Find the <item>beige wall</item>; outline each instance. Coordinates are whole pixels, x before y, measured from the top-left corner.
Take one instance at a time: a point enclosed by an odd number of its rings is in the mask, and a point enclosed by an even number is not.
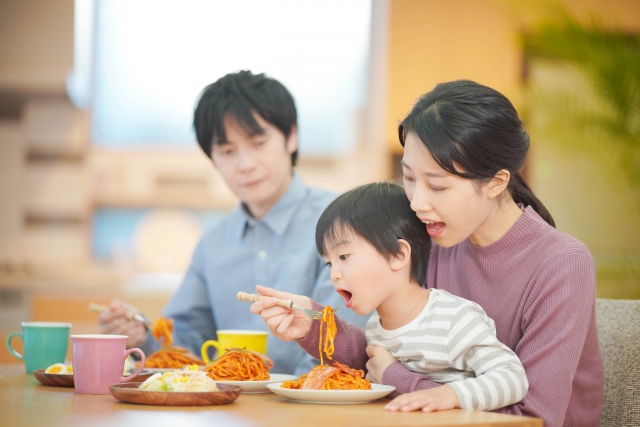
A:
[[[19,90],[55,92],[64,91],[66,74],[73,68],[73,33],[74,25],[73,16],[74,0],[0,0],[0,89],[9,88]]]
[[[516,98],[519,92],[522,72],[522,53],[518,43],[516,23],[509,19],[507,11],[496,1],[452,0],[392,0],[390,12],[388,108],[387,119],[387,140],[393,150],[401,150],[397,138],[397,124],[407,114],[416,98],[430,90],[438,83],[458,79],[470,79],[497,89],[512,99]]]

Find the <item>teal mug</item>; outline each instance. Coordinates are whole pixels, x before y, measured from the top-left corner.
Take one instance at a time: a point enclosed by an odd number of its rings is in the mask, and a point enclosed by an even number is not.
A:
[[[19,359],[24,360],[27,373],[31,373],[36,370],[41,369],[45,369],[55,363],[64,363],[66,358],[69,335],[69,331],[72,325],[70,323],[52,322],[21,322],[23,332],[13,332],[8,335],[7,340],[7,348],[12,355]],[[18,353],[11,347],[11,339],[15,336],[21,337],[23,341],[24,355]]]

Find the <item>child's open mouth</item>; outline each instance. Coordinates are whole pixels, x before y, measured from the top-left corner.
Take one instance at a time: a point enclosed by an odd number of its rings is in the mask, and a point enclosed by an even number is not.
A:
[[[345,301],[345,305],[347,308],[351,308],[353,304],[353,295],[348,291],[342,289],[338,289],[337,292],[342,296]]]

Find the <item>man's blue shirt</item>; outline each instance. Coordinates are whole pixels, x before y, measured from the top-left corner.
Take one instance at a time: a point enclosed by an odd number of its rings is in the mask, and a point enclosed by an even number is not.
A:
[[[322,305],[343,306],[343,300],[333,288],[329,275],[329,269],[317,252],[315,244],[315,229],[319,216],[336,195],[327,191],[307,186],[295,173],[289,188],[261,219],[253,219],[242,205],[224,217],[217,226],[205,233],[194,252],[193,259],[182,284],[165,309],[164,316],[174,318],[174,344],[186,347],[198,355],[204,341],[216,338],[216,330],[235,329],[269,330],[261,317],[250,312],[250,303],[236,300],[237,291],[254,293],[256,284],[295,294],[307,295]],[[269,335],[267,352],[275,364],[270,372],[300,375],[307,372],[319,362],[308,355],[294,342],[286,342]],[[368,316],[361,317],[346,308],[339,317],[360,327],[365,327]],[[146,341],[139,347],[148,355],[159,348],[159,344],[148,333]]]

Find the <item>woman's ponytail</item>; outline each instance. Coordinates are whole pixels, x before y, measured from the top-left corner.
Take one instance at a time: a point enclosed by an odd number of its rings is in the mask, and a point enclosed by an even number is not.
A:
[[[520,203],[526,206],[530,206],[537,212],[540,217],[553,227],[555,227],[555,222],[552,217],[552,216],[541,201],[535,196],[519,171],[518,171],[513,174],[513,179],[511,179],[508,186],[508,190],[515,203]]]

